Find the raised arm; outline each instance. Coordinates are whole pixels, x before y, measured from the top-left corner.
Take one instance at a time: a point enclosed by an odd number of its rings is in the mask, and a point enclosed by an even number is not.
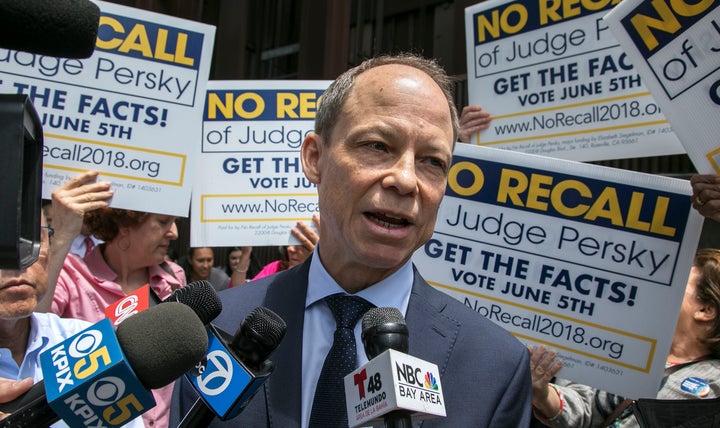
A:
[[[36,307],[36,312],[50,312],[52,305],[53,297],[57,281],[74,238],[80,233],[85,213],[100,208],[108,207],[114,192],[110,187],[110,182],[95,182],[99,173],[95,171],[87,171],[75,177],[53,192],[51,209],[54,233],[49,252],[48,277],[48,287],[45,295]]]

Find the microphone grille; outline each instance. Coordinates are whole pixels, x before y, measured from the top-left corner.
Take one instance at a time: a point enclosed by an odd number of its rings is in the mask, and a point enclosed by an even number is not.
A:
[[[205,280],[195,281],[187,285],[176,290],[173,294],[173,300],[186,305],[193,309],[204,325],[208,324],[218,316],[222,310],[222,304],[215,290],[210,282]]]
[[[363,317],[362,324],[362,330],[364,331],[370,328],[388,323],[392,323],[404,325],[406,324],[405,320],[401,312],[397,308],[391,307],[376,307],[367,311]]]
[[[286,325],[283,319],[271,310],[264,307],[257,307],[242,321],[231,342],[230,345],[240,360],[248,366],[254,369],[259,369],[271,353],[277,348],[285,334],[286,330]]]
[[[246,317],[245,321],[248,327],[259,334],[262,337],[266,339],[268,344],[273,348],[277,347],[284,336],[286,331],[286,324],[283,319],[270,309],[263,307],[257,307]]]

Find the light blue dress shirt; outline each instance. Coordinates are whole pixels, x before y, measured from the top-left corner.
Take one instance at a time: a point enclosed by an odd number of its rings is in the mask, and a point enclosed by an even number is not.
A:
[[[323,299],[330,295],[340,293],[348,294],[339,286],[322,265],[316,248],[313,253],[308,278],[308,288],[306,296],[303,330],[302,359],[302,407],[301,411],[302,427],[308,427],[316,386],[325,358],[331,347],[335,328],[335,320],[329,308]],[[370,302],[377,307],[396,307],[405,317],[414,279],[412,263],[409,261],[397,271],[387,278],[355,294]],[[354,329],[356,343],[358,367],[368,362],[361,339],[362,320],[359,320]]]

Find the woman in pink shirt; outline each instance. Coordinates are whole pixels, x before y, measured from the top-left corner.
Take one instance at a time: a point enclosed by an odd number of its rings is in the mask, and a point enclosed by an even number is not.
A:
[[[113,193],[108,182],[96,182],[97,172],[92,171],[81,174],[53,192],[52,213],[54,233],[50,253],[48,292],[45,298],[38,307],[38,311],[50,309],[62,317],[83,319],[94,323],[105,317],[105,308],[148,283],[160,299],[165,299],[176,289],[186,284],[186,278],[182,268],[175,263],[164,261],[169,243],[178,237],[174,216],[109,208],[109,202]],[[147,428],[163,428],[168,426],[168,412],[172,389],[171,385],[153,391],[157,405],[142,416]],[[73,239],[80,231],[84,219],[92,233],[105,242],[96,247],[84,259],[68,252]]]
[[[280,247],[281,259],[267,264],[261,270],[253,279],[253,280],[268,276],[284,270],[289,269],[302,263],[312,254],[319,239],[316,230],[319,230],[320,222],[318,214],[314,214],[312,220],[315,226],[315,230],[303,222],[299,221],[296,226],[291,229],[291,234],[303,245],[291,245]]]

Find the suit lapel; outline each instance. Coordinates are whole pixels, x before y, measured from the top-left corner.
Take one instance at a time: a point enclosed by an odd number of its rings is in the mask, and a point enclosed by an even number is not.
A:
[[[422,278],[415,269],[413,287],[406,315],[406,321],[409,332],[409,354],[426,361],[435,363],[438,367],[441,376],[445,373],[450,355],[458,337],[460,325],[457,321],[442,314],[446,306],[442,300],[437,298],[439,291],[434,289]]]
[[[264,305],[274,311],[287,323],[287,329],[285,337],[270,359],[274,362],[275,370],[271,378],[267,380],[265,390],[268,407],[268,414],[273,416],[268,422],[269,426],[282,427],[299,426],[301,411],[302,345],[304,310],[304,304],[306,296],[308,274],[311,257],[306,262],[294,269],[282,272],[277,277],[269,286]]]
[[[307,281],[311,257],[306,262],[294,269],[279,273],[268,288],[264,306],[276,312],[287,323],[287,332],[279,347],[270,357],[275,366],[275,371],[265,385],[265,392],[270,418],[267,425],[277,427],[288,427],[299,426],[301,412],[302,348],[304,305],[307,289]],[[446,304],[437,298],[440,292],[432,288],[415,269],[413,286],[406,316],[410,335],[409,346],[409,354],[438,365],[441,376],[446,372],[449,356],[459,333],[459,323],[443,314]]]

